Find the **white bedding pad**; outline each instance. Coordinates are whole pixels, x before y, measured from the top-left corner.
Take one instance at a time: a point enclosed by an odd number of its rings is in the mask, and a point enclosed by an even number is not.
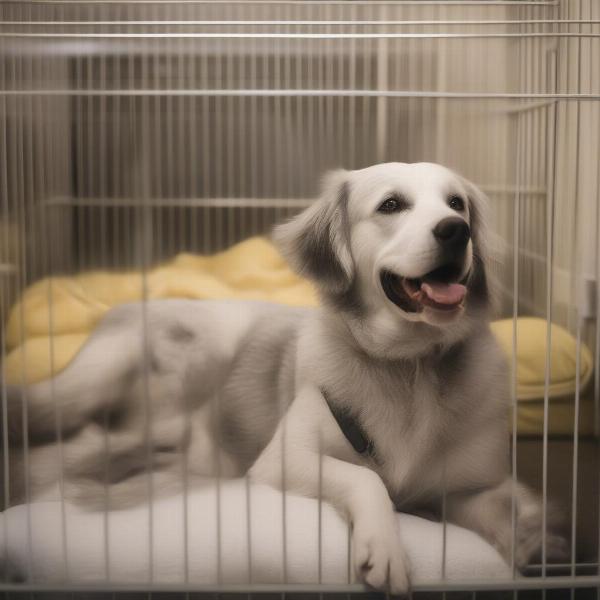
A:
[[[47,502],[15,506],[0,514],[0,563],[8,575],[35,582],[118,583],[190,583],[195,584],[246,583],[319,583],[319,560],[321,560],[321,582],[332,584],[348,583],[349,532],[347,523],[327,503],[322,503],[319,536],[319,501],[282,493],[265,486],[250,486],[248,495],[245,480],[232,480],[190,491],[186,502],[183,496],[157,499],[151,504],[108,513],[88,512],[67,503]],[[474,533],[452,525],[446,525],[445,576],[451,580],[508,578],[511,572],[495,549]],[[397,526],[411,561],[412,579],[415,584],[438,581],[442,578],[443,546],[443,525],[410,515],[397,514]]]

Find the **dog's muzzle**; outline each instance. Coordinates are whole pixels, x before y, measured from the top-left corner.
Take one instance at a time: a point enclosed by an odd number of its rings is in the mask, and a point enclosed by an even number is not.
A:
[[[468,275],[460,280],[462,268],[458,263],[447,263],[418,278],[409,278],[398,275],[385,269],[380,272],[380,281],[384,292],[388,299],[404,311],[408,312],[417,313],[426,308],[447,312],[455,311],[463,307],[467,292],[466,282]]]

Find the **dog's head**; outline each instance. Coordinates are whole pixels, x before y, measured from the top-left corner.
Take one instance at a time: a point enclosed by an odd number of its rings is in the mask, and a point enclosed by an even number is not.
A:
[[[299,273],[312,279],[317,285],[325,303],[363,322],[367,318],[380,329],[384,327],[402,327],[402,323],[423,324],[432,329],[433,338],[443,342],[444,332],[456,339],[467,322],[482,316],[489,303],[490,294],[486,267],[484,221],[486,198],[474,185],[445,167],[429,163],[386,163],[355,171],[334,171],[326,177],[321,198],[305,211],[275,231],[275,238],[284,254]]]

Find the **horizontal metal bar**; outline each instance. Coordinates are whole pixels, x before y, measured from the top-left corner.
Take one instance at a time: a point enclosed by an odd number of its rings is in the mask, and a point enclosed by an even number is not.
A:
[[[148,198],[118,198],[104,197],[82,198],[67,196],[56,196],[43,201],[43,205],[47,207],[60,207],[71,206],[95,208],[100,207],[134,207],[147,206],[159,208],[166,207],[194,207],[203,208],[207,207],[222,208],[258,208],[262,209],[279,208],[304,208],[309,206],[314,202],[314,198],[247,198],[243,197],[217,198],[184,198],[170,197]],[[516,193],[516,188],[498,185],[480,186],[484,192],[490,194],[504,194],[511,195]],[[520,193],[524,195],[544,195],[546,190],[539,188],[521,188]]]
[[[149,207],[189,207],[242,208],[305,208],[313,203],[315,199],[299,199],[267,198],[180,198],[173,197],[167,198],[86,198],[64,197],[54,197],[45,201],[44,206],[51,207],[76,206],[81,207]]]
[[[194,89],[116,89],[112,90],[86,89],[49,90],[36,89],[34,90],[0,90],[0,96],[134,96],[183,96],[236,97],[352,97],[423,98],[489,100],[519,99],[523,100],[540,99],[590,101],[600,100],[600,94],[522,93],[481,93],[477,92],[469,93],[453,92],[366,90],[299,89],[295,90],[259,89],[241,89],[237,90],[217,89],[204,90]]]
[[[350,20],[135,20],[127,21],[119,20],[97,21],[0,21],[0,26],[8,26],[12,25],[27,26],[90,26],[94,25],[105,26],[115,25],[124,26],[188,26],[197,25],[208,26],[212,25],[233,26],[344,26],[433,26],[446,25],[450,26],[461,25],[583,25],[593,25],[600,24],[600,19],[563,19],[491,20]]]
[[[593,569],[600,567],[600,563],[596,562],[577,562],[575,563],[569,562],[567,563],[555,563],[547,564],[546,567],[550,573],[555,572],[558,570],[570,569],[574,565],[576,568]],[[527,570],[535,569],[540,570],[544,566],[540,563],[532,563],[527,566]],[[572,441],[572,435],[563,434],[563,439],[566,441]],[[594,440],[593,434],[589,436],[580,436],[581,439],[588,437],[589,439]],[[555,435],[553,439],[556,439]]]
[[[559,5],[559,0],[468,0],[328,0],[324,2],[320,0],[172,0],[169,5],[183,5],[187,4],[196,5],[280,5],[355,5],[402,6],[433,5],[456,6],[473,6],[477,7],[488,6],[536,6],[543,7]],[[133,5],[164,4],[165,0],[121,0],[69,0],[3,0],[3,4],[27,4],[38,5],[53,4],[70,5],[103,4],[118,4]]]
[[[54,583],[50,584],[0,584],[0,591],[9,592],[88,592],[92,591],[117,592],[183,592],[216,593],[347,593],[373,592],[370,588],[362,584],[218,584],[211,585],[203,584],[121,584],[109,582],[100,582],[94,585],[88,584],[74,584],[62,585]],[[479,590],[512,590],[594,588],[600,586],[600,576],[518,577],[514,579],[496,580],[442,580],[413,585],[413,591],[424,592]]]
[[[214,39],[320,39],[325,40],[350,39],[468,39],[557,38],[600,38],[600,32],[540,32],[504,33],[340,33],[263,33],[247,32],[243,33],[221,32],[211,33],[207,32],[197,33],[178,32],[168,33],[93,33],[41,32],[37,33],[29,32],[0,32],[0,37],[7,38],[14,38],[107,39],[134,39],[138,38],[145,39]]]

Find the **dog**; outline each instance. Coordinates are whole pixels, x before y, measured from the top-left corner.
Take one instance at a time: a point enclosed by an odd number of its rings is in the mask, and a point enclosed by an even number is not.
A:
[[[214,476],[234,477],[247,474],[251,481],[325,500],[346,516],[352,527],[352,561],[357,577],[373,588],[401,595],[410,588],[410,569],[393,511],[430,510],[481,535],[498,549],[508,562],[522,568],[542,551],[542,503],[527,487],[514,481],[509,470],[508,364],[488,327],[494,293],[488,267],[485,197],[476,186],[444,166],[428,163],[388,163],[353,171],[337,170],[326,176],[321,197],[301,214],[274,229],[274,240],[295,271],[315,283],[323,303],[319,309],[292,308],[262,302],[165,300],[119,306],[110,311],[69,366],[52,379],[23,388],[8,387],[8,418],[13,442],[28,437],[29,495],[42,499],[60,481],[62,494],[91,506],[122,507],[145,499],[149,471],[158,494]],[[550,530],[546,536],[547,555],[566,553],[564,540]],[[13,473],[23,472],[22,453],[13,452]]]

